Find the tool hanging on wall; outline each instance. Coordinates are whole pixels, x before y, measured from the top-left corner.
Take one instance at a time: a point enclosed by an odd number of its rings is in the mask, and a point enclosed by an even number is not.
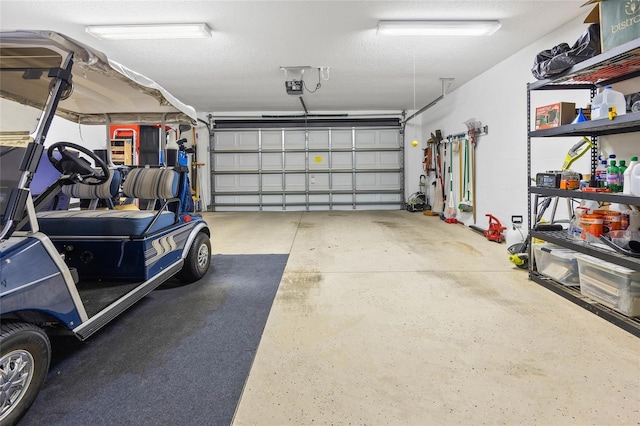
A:
[[[473,211],[473,205],[471,201],[471,167],[469,157],[469,139],[465,138],[463,142],[463,152],[460,156],[461,164],[462,164],[460,173],[461,177],[461,197],[462,199],[458,207],[461,212],[468,213]],[[463,155],[464,157],[464,162],[462,163]]]
[[[460,199],[463,199],[463,193],[464,195],[463,188],[463,155],[462,150],[465,148],[461,146],[460,138],[456,138],[457,144],[458,144],[458,148],[459,170],[459,189]]]
[[[468,133],[470,144],[471,168],[471,196],[472,198],[471,202],[472,206],[476,206],[476,163],[475,159],[476,137],[476,130],[480,129],[481,123],[473,118],[468,120],[464,123],[468,129]],[[473,223],[476,224],[476,208],[472,208],[473,218]]]
[[[448,169],[449,177],[449,185],[448,206],[445,215],[445,222],[450,223],[457,223],[456,214],[457,214],[456,207],[454,202],[453,185],[453,150],[452,141],[450,140],[447,142],[445,142],[445,151],[448,143],[449,145],[448,149],[449,151],[449,165]]]
[[[425,198],[427,205],[423,211],[423,215],[432,216],[437,216],[440,214],[434,211],[432,205],[435,201],[435,195],[432,195],[432,192],[427,190],[427,186],[426,182],[428,181],[432,174],[436,177],[432,184],[434,187],[438,185],[437,178],[437,168],[435,165],[435,156],[434,152],[435,148],[435,142],[433,138],[430,138],[427,142],[427,146],[424,151],[424,157],[423,161],[425,174],[426,178],[424,186]]]
[[[443,213],[445,204],[444,187],[442,160],[440,153],[441,150],[440,145],[440,141],[437,136],[432,133],[431,138],[435,152],[435,162],[436,164],[435,168],[436,178],[435,182],[434,199],[432,205],[432,212],[438,214]],[[435,133],[439,133],[439,129],[438,131]]]

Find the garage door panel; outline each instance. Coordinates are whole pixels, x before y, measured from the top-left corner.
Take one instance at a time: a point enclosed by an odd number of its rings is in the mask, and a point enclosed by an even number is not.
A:
[[[314,194],[310,194],[309,197],[309,202],[315,204],[323,204],[328,205],[330,201],[330,196],[327,194],[316,195]]]
[[[395,130],[379,130],[379,141],[381,146],[393,148],[394,147],[401,147],[401,140],[399,132]]]
[[[297,153],[285,153],[285,165],[286,169],[295,170],[305,170],[305,163],[306,165],[305,157],[306,159],[305,153],[301,153],[295,152]]]
[[[259,164],[259,160],[258,155],[251,153],[245,154],[236,154],[238,167],[243,170],[256,170]]]
[[[259,196],[255,195],[220,195],[217,201],[224,204],[233,205],[244,205],[251,206],[259,201]]]
[[[351,148],[353,144],[352,141],[352,130],[333,130],[331,138],[331,148]]]
[[[239,175],[238,188],[242,191],[258,191],[259,187],[259,175]]]
[[[332,169],[353,169],[353,157],[351,152],[333,152],[331,155],[331,165]]]
[[[397,169],[401,157],[399,153],[395,152],[363,152],[359,153],[356,153],[356,168],[366,169],[377,168],[392,168]]]
[[[275,195],[263,195],[262,198],[262,202],[265,204],[275,204],[282,205],[283,201],[283,195],[277,195],[273,194]]]
[[[377,166],[388,168],[398,168],[398,164],[401,162],[401,157],[400,153],[396,152],[379,152],[377,160]]]
[[[309,142],[309,149],[327,149],[329,146],[329,137],[330,133],[329,129],[324,131],[319,131],[309,132],[308,138]]]
[[[325,191],[329,189],[330,175],[327,173],[313,173],[309,175],[309,187],[310,191]]]
[[[262,134],[261,145],[262,143],[262,149],[282,149],[282,131],[263,131]]]
[[[332,174],[331,178],[332,182],[332,188],[335,190],[353,190],[353,178],[351,174],[343,173],[338,174]]]
[[[403,150],[399,128],[350,128],[271,129],[241,130],[225,129],[215,133],[212,152],[212,209],[217,210],[228,210],[232,207],[245,209],[252,204],[254,210],[344,210],[379,208],[400,209],[403,205]]]
[[[318,152],[310,153],[309,162],[309,170],[317,170],[321,169],[325,170],[330,168],[329,164],[330,154],[327,150],[327,152]]]
[[[396,173],[386,173],[382,174],[370,173],[365,173],[361,174],[358,174],[356,178],[356,190],[373,190],[377,189],[392,190],[399,189],[400,185],[401,175]]]
[[[235,175],[217,175],[214,180],[215,186],[218,190],[223,191],[231,191],[235,190],[238,186],[238,180],[239,176]]]
[[[237,166],[236,162],[237,158],[235,154],[222,153],[215,156],[213,164],[216,170],[222,170],[220,171],[230,170],[234,170]]]
[[[264,191],[283,191],[283,176],[276,174],[267,174],[262,176],[262,186]]]
[[[245,132],[225,133],[221,133],[221,137],[217,138],[214,147],[216,150],[225,149],[231,149],[240,150],[238,149],[254,150],[258,148],[259,144],[259,131],[243,131]]]
[[[306,136],[304,131],[287,131],[284,136],[285,144],[285,149],[304,149],[306,144],[305,140],[305,136]]]
[[[262,153],[262,165],[264,170],[283,170],[282,153]]]
[[[378,182],[377,175],[372,173],[363,173],[356,176],[356,189],[365,190],[370,190],[374,189],[378,186]]]
[[[306,174],[287,174],[285,180],[285,190],[294,191],[304,191],[306,186]]]
[[[355,144],[356,148],[374,147],[378,145],[376,136],[376,132],[373,130],[355,130]]]
[[[402,175],[399,173],[385,173],[378,175],[378,181],[380,186],[388,188],[395,189],[400,188],[402,184]]]
[[[302,204],[306,203],[306,196],[304,195],[286,195],[285,200],[286,204]]]
[[[344,204],[353,202],[353,196],[350,194],[334,194],[332,198],[333,198],[333,203],[339,203]]]
[[[375,167],[377,162],[377,157],[376,153],[372,152],[362,152],[360,153],[356,153],[356,169],[369,169]]]
[[[400,196],[397,194],[357,194],[356,197],[356,203],[371,203],[392,202],[401,202]]]

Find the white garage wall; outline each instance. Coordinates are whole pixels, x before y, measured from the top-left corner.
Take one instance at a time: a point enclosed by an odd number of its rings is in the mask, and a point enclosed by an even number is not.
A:
[[[535,80],[531,73],[535,55],[542,50],[549,49],[562,42],[572,45],[587,28],[582,17],[567,24],[482,74],[445,97],[442,101],[422,115],[423,144],[429,134],[440,128],[444,136],[461,133],[467,130],[464,122],[473,117],[488,127],[488,135],[479,137],[476,150],[476,216],[478,226],[486,228],[488,223],[487,213],[496,216],[505,227],[510,224],[512,215],[521,215],[527,221],[527,185],[526,178],[527,156],[527,117],[526,84]],[[560,169],[567,151],[580,138],[551,138],[532,140],[532,174],[541,171]],[[576,106],[584,106],[589,100],[589,91],[540,91],[532,94],[532,107],[561,101],[576,102]],[[415,177],[408,182],[407,193],[418,190],[418,177],[422,171],[422,150],[408,148],[406,169],[408,177]],[[588,154],[571,168],[583,173],[589,173]],[[458,219],[468,225],[473,223],[471,214],[459,214]],[[454,189],[458,188],[456,167]],[[459,196],[455,195],[455,206],[459,201]],[[457,158],[452,162],[457,166]]]

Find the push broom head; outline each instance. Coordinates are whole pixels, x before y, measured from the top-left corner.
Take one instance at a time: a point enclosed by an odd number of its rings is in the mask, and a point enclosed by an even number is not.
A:
[[[473,208],[471,204],[467,201],[461,201],[463,202],[459,203],[458,208],[461,212],[472,212],[473,210]]]

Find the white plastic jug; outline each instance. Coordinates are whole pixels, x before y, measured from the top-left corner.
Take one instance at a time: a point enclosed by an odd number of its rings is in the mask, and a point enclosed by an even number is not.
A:
[[[609,118],[609,107],[615,107],[617,116],[626,114],[626,103],[624,95],[620,92],[613,90],[611,86],[607,86],[593,98],[592,103],[591,118],[592,120],[605,118]]]
[[[520,244],[524,241],[525,237],[524,233],[521,228],[521,225],[512,224],[510,229],[508,229],[507,233],[505,238],[507,249],[517,244]]]
[[[636,196],[640,196],[640,165],[635,165],[637,166],[633,167],[632,171],[629,177],[630,177],[630,195]]]
[[[633,231],[640,231],[640,212],[636,206],[625,206],[627,210],[622,210],[621,213],[623,217],[623,223],[626,218],[627,223],[626,230]]]
[[[623,177],[623,193],[627,195],[631,195],[631,176],[633,169],[637,167],[639,163],[637,157],[635,156],[631,158],[630,163],[627,168],[624,172]]]

